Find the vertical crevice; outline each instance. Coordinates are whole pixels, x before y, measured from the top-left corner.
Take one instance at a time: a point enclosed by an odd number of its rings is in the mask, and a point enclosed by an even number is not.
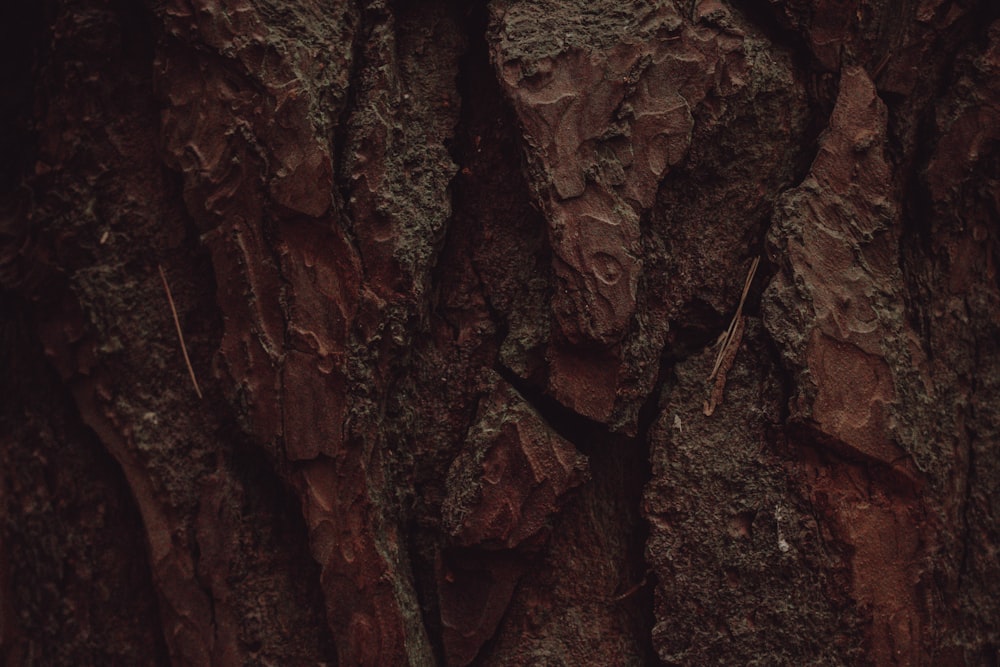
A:
[[[934,351],[931,339],[930,306],[934,289],[933,261],[936,255],[933,245],[934,206],[924,176],[936,151],[940,132],[937,123],[938,103],[949,98],[960,72],[960,57],[975,45],[980,52],[987,46],[989,26],[1000,17],[1000,4],[982,1],[972,9],[969,14],[936,39],[935,44],[956,45],[950,50],[941,49],[935,62],[928,63],[929,75],[922,78],[920,88],[907,96],[883,96],[889,109],[889,129],[890,154],[899,174],[897,179],[902,205],[899,261],[905,284],[904,302],[907,321],[918,335],[927,359],[933,359]],[[939,267],[940,272],[948,267]]]
[[[3,91],[0,101],[0,156],[0,197],[19,185],[35,159],[34,92],[38,73],[47,59],[48,47],[47,42],[48,26],[54,14],[54,2],[6,2],[0,9],[0,87]]]
[[[624,601],[635,620],[635,638],[643,653],[645,666],[664,666],[657,653],[653,641],[653,630],[656,624],[655,595],[657,576],[646,557],[646,549],[650,534],[649,524],[643,512],[644,496],[652,479],[652,464],[650,431],[660,415],[660,397],[672,381],[674,361],[663,355],[660,361],[660,366],[654,388],[640,409],[636,436],[632,439],[624,453],[629,464],[631,480],[625,491],[630,497],[625,501],[633,514],[634,527],[629,544],[629,558],[630,567],[638,579],[634,595]]]
[[[0,221],[0,293],[9,290],[24,294],[36,287],[39,277],[35,238],[36,234],[31,225],[31,213],[36,195],[29,182],[37,156],[37,130],[34,118],[37,80],[49,57],[49,25],[55,12],[53,2],[4,3],[0,11],[0,90],[4,91],[0,99]]]
[[[352,185],[348,174],[344,172],[346,165],[353,163],[348,152],[351,141],[352,120],[359,107],[365,69],[368,64],[365,52],[376,26],[375,16],[363,0],[352,0],[350,10],[344,12],[344,18],[355,22],[352,33],[351,60],[347,74],[347,89],[332,130],[330,151],[333,165],[332,185],[336,212],[340,218],[339,223],[350,243],[360,258],[360,253],[350,207]],[[365,270],[363,261],[360,269]]]
[[[456,168],[448,187],[451,211],[435,248],[435,259],[430,266],[426,305],[409,357],[409,374],[396,389],[397,403],[406,404],[407,396],[440,389],[430,386],[442,374],[455,371],[451,359],[460,357],[469,367],[461,370],[473,376],[481,371],[475,365],[500,349],[496,332],[480,332],[461,343],[463,316],[471,313],[459,310],[452,298],[463,305],[466,291],[482,297],[496,330],[505,330],[504,318],[491,307],[489,291],[475,268],[475,252],[483,229],[482,198],[492,196],[491,189],[506,180],[506,161],[490,165],[499,172],[487,183],[479,183],[469,177],[473,168],[487,159],[482,153],[497,149],[483,130],[501,110],[496,108],[485,39],[485,3],[441,2],[441,6],[464,36],[464,52],[459,55],[455,91],[460,106],[454,132],[445,146]],[[476,414],[479,397],[448,388],[443,396],[429,403],[445,412],[433,417],[400,408],[399,413],[415,421],[402,429],[406,438],[425,441],[414,445],[403,477],[410,487],[402,494],[402,521],[419,610],[432,652],[439,665],[446,662],[438,584],[438,558],[446,557],[449,547],[441,528],[440,504],[447,492],[445,485],[449,467],[464,444],[464,437]],[[427,10],[419,3],[397,0],[391,3],[395,13],[402,18]],[[430,368],[426,365],[447,358],[443,367]]]
[[[776,48],[785,50],[789,54],[793,67],[794,78],[803,85],[809,99],[809,121],[804,133],[794,168],[793,186],[800,184],[808,173],[818,151],[818,139],[827,126],[836,100],[838,85],[837,77],[832,73],[823,71],[801,32],[783,23],[776,14],[781,9],[766,0],[752,0],[740,4],[739,10]]]
[[[44,357],[40,342],[33,337],[34,319],[27,302],[9,294],[0,299],[5,322],[2,332],[4,353],[0,394],[6,399],[0,409],[0,469],[4,470],[2,542],[5,552],[4,604],[13,616],[5,620],[0,651],[10,665],[28,659],[24,644],[36,646],[35,659],[46,664],[76,664],[88,660],[167,665],[169,658],[154,587],[142,519],[121,468],[79,418],[74,400]],[[71,618],[64,615],[74,605],[79,612]],[[96,643],[86,640],[83,633],[103,639]]]
[[[327,628],[326,610],[321,577],[322,569],[311,554],[309,531],[303,516],[301,503],[296,492],[281,478],[286,472],[261,448],[250,441],[233,420],[221,424],[216,439],[227,446],[223,467],[235,483],[233,497],[241,503],[233,509],[241,520],[238,526],[249,525],[262,550],[275,555],[274,577],[280,577],[287,590],[294,592],[293,598],[283,602],[284,619],[294,612],[298,617],[294,624],[315,646],[314,655],[333,667],[337,666],[337,652]],[[261,619],[254,619],[256,623],[248,624],[246,637],[239,638],[250,652],[260,651],[264,646],[260,635],[266,635],[266,629],[259,626]],[[234,565],[234,576],[251,578],[259,575],[254,569],[254,560],[242,558]],[[255,638],[250,638],[251,631],[259,635]]]

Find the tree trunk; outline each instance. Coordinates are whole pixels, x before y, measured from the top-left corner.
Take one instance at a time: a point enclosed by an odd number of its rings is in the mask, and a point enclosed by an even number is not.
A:
[[[0,655],[7,665],[996,665],[1000,659],[1000,280],[1000,6],[989,0],[562,0],[520,1],[55,0],[5,3],[2,11],[3,161],[0,183],[0,301],[2,308]]]

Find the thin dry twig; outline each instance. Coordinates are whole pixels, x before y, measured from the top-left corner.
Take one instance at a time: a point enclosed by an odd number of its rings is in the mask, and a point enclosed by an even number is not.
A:
[[[650,568],[644,574],[641,580],[637,583],[631,586],[623,593],[608,598],[607,601],[613,603],[617,603],[622,602],[634,595],[644,587],[649,584],[649,577],[652,571]]]
[[[751,285],[760,261],[759,255],[753,261],[749,270],[738,306],[729,326],[723,337],[721,337],[721,346],[711,373],[707,380],[711,381],[718,372],[726,353],[732,342],[739,321],[742,315],[742,310]]]
[[[187,351],[178,315],[169,285],[162,265],[158,265],[160,276],[169,304],[175,325],[176,331],[179,339],[184,360],[196,393],[199,399],[203,398],[196,376]]]
[[[738,306],[728,329],[720,336],[719,343],[720,348],[711,373],[708,378],[707,382],[715,381],[710,394],[703,404],[703,413],[707,416],[711,416],[716,408],[722,401],[728,371],[732,366],[744,332],[745,322],[742,311],[760,260],[758,256],[753,261],[749,270]]]
[[[715,381],[714,385],[708,399],[703,403],[703,413],[707,416],[711,416],[718,405],[722,404],[727,375],[733,364],[742,339],[746,321],[746,317],[740,317],[731,339],[723,349],[723,355]]]

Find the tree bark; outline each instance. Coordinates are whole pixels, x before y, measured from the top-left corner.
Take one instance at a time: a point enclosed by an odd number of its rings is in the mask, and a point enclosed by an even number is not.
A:
[[[0,412],[0,654],[7,665],[165,664],[184,665],[987,665],[1000,663],[1000,279],[1000,8],[989,0],[709,0],[527,1],[273,0],[54,0],[2,8],[3,162],[0,178],[0,298],[4,368]]]

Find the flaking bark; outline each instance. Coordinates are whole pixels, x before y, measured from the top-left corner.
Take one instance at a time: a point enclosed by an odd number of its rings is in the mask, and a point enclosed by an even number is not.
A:
[[[981,665],[1000,661],[1000,578],[996,577],[1000,508],[1000,13],[992,1],[459,1],[69,0],[0,8],[3,158],[0,174],[0,295],[3,372],[0,412],[0,658],[5,664],[676,665]],[[740,333],[714,347],[732,321]]]

